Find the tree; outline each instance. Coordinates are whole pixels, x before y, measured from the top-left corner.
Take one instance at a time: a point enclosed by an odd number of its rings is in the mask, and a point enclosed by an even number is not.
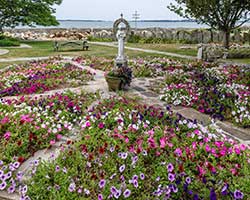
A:
[[[174,0],[177,2],[177,6],[172,3],[168,6],[170,10],[185,18],[191,19],[195,19],[198,23],[202,23],[208,25],[213,29],[221,30],[224,34],[223,46],[229,49],[230,37],[230,32],[234,29],[238,28],[248,21],[250,20],[250,0]]]
[[[47,26],[54,25],[58,25],[58,23],[54,15],[55,11],[55,9],[51,6],[61,4],[62,0],[0,0],[0,32],[2,32],[4,27],[9,27],[13,28],[19,25],[26,25],[31,26],[38,25]]]

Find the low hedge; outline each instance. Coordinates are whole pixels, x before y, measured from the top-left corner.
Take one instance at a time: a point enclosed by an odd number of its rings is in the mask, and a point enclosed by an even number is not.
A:
[[[4,35],[0,35],[0,47],[4,47],[15,46],[20,46],[20,41],[18,39],[10,37]]]

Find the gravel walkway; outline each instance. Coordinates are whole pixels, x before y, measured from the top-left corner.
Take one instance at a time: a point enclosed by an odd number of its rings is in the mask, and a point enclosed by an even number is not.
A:
[[[0,49],[0,55],[4,55],[9,53],[9,50],[4,49]]]
[[[182,55],[174,53],[160,51],[147,49],[138,48],[130,47],[125,47],[125,49],[136,51],[139,51],[149,53],[164,55],[174,57],[182,58],[191,60],[195,60],[196,58],[197,57]],[[112,43],[100,42],[89,42],[90,44],[94,44],[99,45],[113,47],[117,47],[117,44]]]

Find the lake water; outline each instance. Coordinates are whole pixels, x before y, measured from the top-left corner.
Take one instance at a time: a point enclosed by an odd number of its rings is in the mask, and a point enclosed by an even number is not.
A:
[[[113,26],[113,21],[90,21],[70,20],[65,20],[61,21],[59,20],[60,25],[56,27],[46,27],[49,28],[112,28]],[[150,28],[154,27],[167,28],[208,28],[208,26],[204,25],[198,24],[195,22],[163,22],[155,21],[157,22],[149,21],[151,22],[145,21],[147,22],[139,21],[141,22],[137,22],[137,27],[140,28]],[[134,28],[136,23],[131,21],[130,24],[132,28]],[[246,26],[250,26],[250,22],[245,24]],[[35,28],[46,28],[44,27],[39,27],[39,26]],[[24,28],[29,28],[27,27],[21,27]]]

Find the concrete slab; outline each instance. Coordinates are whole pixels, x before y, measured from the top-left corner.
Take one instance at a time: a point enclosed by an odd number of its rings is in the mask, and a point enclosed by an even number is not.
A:
[[[191,108],[184,108],[186,109],[179,110],[178,113],[180,114],[184,117],[188,119],[195,120],[195,119],[200,123],[205,126],[210,125],[212,123],[211,118],[207,115],[201,113]]]
[[[230,135],[234,136],[235,138],[239,138],[240,140],[249,141],[250,141],[250,130],[249,128],[247,129],[242,128],[238,127],[237,127],[231,123],[227,122],[217,122],[216,124],[224,131]]]

